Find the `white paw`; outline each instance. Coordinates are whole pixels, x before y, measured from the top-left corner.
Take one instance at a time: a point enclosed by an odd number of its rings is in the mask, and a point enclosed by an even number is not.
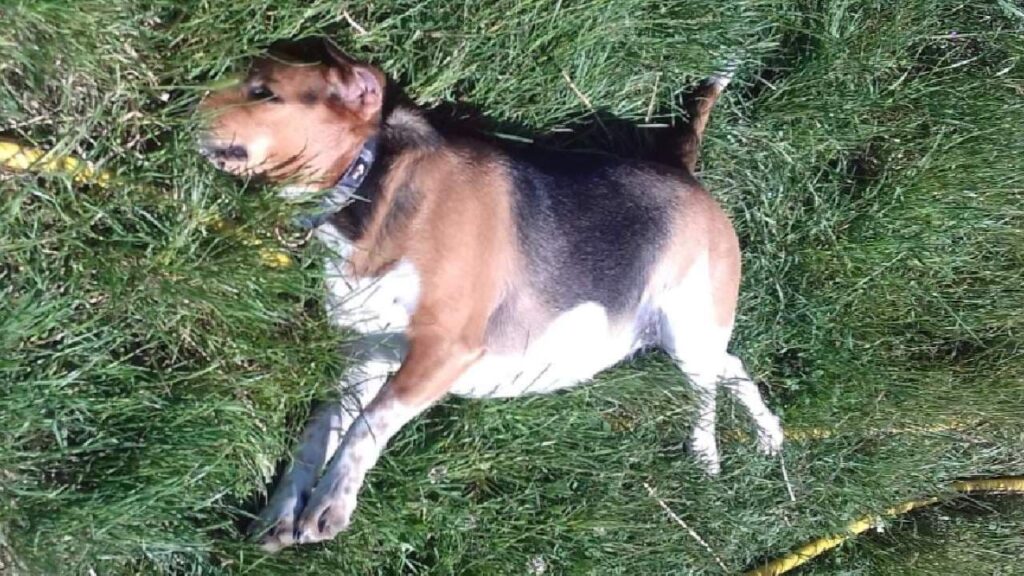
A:
[[[689,445],[690,451],[696,458],[709,476],[717,476],[720,472],[720,462],[716,439],[713,433],[706,433],[695,429]]]
[[[784,432],[779,419],[775,415],[769,414],[761,417],[757,421],[758,430],[757,434],[758,450],[763,454],[770,456],[778,455],[781,451],[784,441]]]
[[[333,482],[326,475],[318,484],[296,524],[297,542],[305,544],[333,539],[337,534],[347,529],[357,503],[356,492],[357,488],[343,478]]]
[[[306,498],[297,487],[289,483],[278,487],[267,506],[261,511],[259,518],[249,531],[259,538],[259,544],[265,551],[273,553],[298,542],[295,530],[297,520],[303,508]]]

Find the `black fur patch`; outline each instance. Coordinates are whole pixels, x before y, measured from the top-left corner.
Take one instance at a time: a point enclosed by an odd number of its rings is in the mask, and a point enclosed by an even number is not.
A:
[[[534,148],[510,154],[510,168],[514,185],[514,209],[518,238],[526,259],[532,287],[555,312],[563,312],[587,301],[599,302],[613,316],[635,310],[660,250],[668,239],[672,209],[684,185],[680,180],[681,173],[665,166],[628,161],[605,155],[548,151]]]

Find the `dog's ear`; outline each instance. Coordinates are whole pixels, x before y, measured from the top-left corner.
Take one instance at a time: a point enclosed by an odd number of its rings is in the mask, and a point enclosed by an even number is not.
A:
[[[383,74],[376,68],[356,62],[343,53],[332,41],[324,39],[324,44],[326,51],[328,68],[326,76],[330,98],[334,98],[361,117],[368,120],[380,112],[383,102],[383,93],[385,81]]]

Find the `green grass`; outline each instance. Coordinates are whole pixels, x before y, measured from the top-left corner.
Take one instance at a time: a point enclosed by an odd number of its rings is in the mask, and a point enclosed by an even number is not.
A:
[[[368,33],[359,35],[337,2],[113,0],[68,3],[12,0],[0,8],[0,135],[88,157],[117,172],[119,184],[108,189],[74,187],[66,177],[0,174],[0,570],[16,574],[393,574],[522,574],[539,557],[550,574],[722,574],[713,557],[664,514],[645,482],[711,545],[732,574],[908,497],[941,493],[953,477],[1024,473],[1024,138],[1024,12],[1013,0],[741,0],[424,2],[409,0],[349,4],[346,13]],[[334,353],[344,336],[329,329],[320,310],[319,246],[294,252],[300,265],[283,271],[262,268],[255,247],[206,229],[205,218],[216,211],[263,235],[283,216],[272,193],[214,173],[194,152],[193,108],[204,86],[276,38],[322,32],[394,74],[423,105],[456,101],[475,106],[519,136],[580,124],[600,113],[642,123],[669,121],[675,95],[734,56],[744,61],[738,77],[714,115],[705,150],[703,180],[733,214],[745,249],[745,277],[735,344],[790,430],[825,425],[837,433],[827,440],[791,442],[784,453],[795,501],[790,501],[778,461],[758,457],[749,442],[723,435],[724,475],[709,481],[681,448],[693,419],[693,396],[669,362],[655,354],[610,371],[594,385],[556,396],[494,402],[448,401],[402,431],[369,479],[351,531],[329,544],[264,556],[241,536],[315,399],[326,397],[345,360]],[[802,569],[802,574],[1023,574],[1022,500],[1004,496],[925,509],[841,548]],[[872,430],[955,419],[974,423],[967,430],[879,435]],[[722,429],[744,429],[749,423],[736,405],[723,400]]]

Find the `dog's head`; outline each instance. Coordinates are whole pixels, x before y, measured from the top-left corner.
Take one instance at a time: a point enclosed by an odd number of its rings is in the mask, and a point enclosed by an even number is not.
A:
[[[266,56],[255,59],[244,79],[234,85],[211,92],[199,106],[206,128],[200,140],[200,151],[218,168],[235,175],[262,175],[273,181],[284,181],[311,186],[332,184],[357,154],[364,141],[378,129],[386,84],[385,77],[378,69],[352,60],[328,40],[318,38],[274,43]]]

